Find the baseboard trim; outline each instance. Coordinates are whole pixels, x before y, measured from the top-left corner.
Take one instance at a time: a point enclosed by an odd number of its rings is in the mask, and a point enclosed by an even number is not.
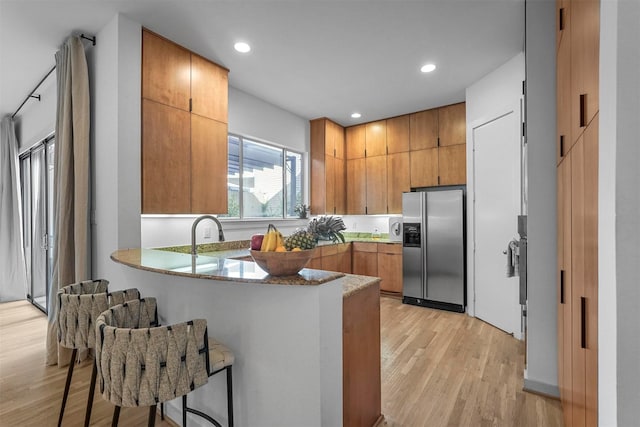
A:
[[[550,398],[559,399],[560,395],[558,386],[553,385],[533,380],[530,380],[525,378],[524,383],[523,390],[529,392],[541,395]]]

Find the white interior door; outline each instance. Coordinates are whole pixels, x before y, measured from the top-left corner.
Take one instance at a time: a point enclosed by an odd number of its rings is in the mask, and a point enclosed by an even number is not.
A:
[[[517,237],[517,217],[520,213],[521,164],[520,159],[520,110],[513,109],[500,116],[474,126],[472,131],[473,147],[474,203],[473,210],[475,251],[474,256],[475,316],[521,339],[521,312],[519,302],[519,281],[517,277],[506,278],[507,257],[503,252],[512,238]]]

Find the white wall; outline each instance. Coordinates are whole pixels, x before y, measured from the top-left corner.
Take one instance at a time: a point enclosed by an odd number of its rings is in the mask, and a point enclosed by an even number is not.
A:
[[[640,69],[640,50],[638,44],[640,37],[640,2],[611,0],[601,3],[600,46],[600,119],[599,148],[599,210],[598,215],[599,243],[599,298],[598,317],[599,355],[598,368],[599,426],[636,425],[640,411],[640,324],[637,319],[637,309],[640,304],[640,290],[638,286],[640,241],[640,173],[637,166],[640,161],[640,150],[638,143],[640,136],[640,87],[637,82]]]
[[[555,3],[548,1],[527,1],[526,6],[526,106],[528,198],[528,281],[527,304],[528,308],[527,327],[527,364],[524,384],[526,389],[558,397],[557,378],[557,316],[556,283],[557,247],[556,232],[556,151],[555,137],[556,133],[555,46]]]
[[[474,187],[473,158],[472,127],[474,123],[480,123],[499,116],[504,112],[513,110],[513,105],[520,103],[522,82],[524,78],[524,54],[520,53],[510,60],[466,89],[467,154],[467,288],[467,298],[468,304],[467,311],[471,316],[475,315],[473,302],[475,293],[474,286],[474,264],[473,241],[474,232],[473,221],[473,201]],[[516,224],[517,218],[514,218],[514,234],[516,231]]]
[[[121,15],[116,15],[97,35],[98,42],[92,56],[92,104],[94,121],[93,134],[95,160],[94,171],[94,204],[95,220],[92,228],[93,238],[94,276],[109,278],[114,289],[136,285],[127,281],[126,272],[116,266],[109,256],[117,248],[140,247],[140,80],[141,25]]]
[[[309,121],[301,117],[235,88],[229,86],[228,128],[229,132],[243,135],[278,144],[296,151],[309,152],[310,141]]]
[[[16,134],[19,144],[19,152],[22,153],[44,139],[55,131],[56,108],[57,104],[56,74],[55,70],[41,85],[38,89],[35,94],[41,96],[41,100],[31,99],[23,106],[16,117]],[[55,64],[53,60],[51,66]]]

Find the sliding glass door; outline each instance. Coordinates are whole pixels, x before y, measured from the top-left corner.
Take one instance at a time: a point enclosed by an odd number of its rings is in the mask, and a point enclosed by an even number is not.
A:
[[[47,312],[48,294],[49,285],[51,281],[53,265],[53,255],[52,251],[54,234],[53,207],[54,142],[54,138],[48,138],[21,156],[20,161],[23,213],[23,237],[25,257],[27,266],[28,291],[28,299],[41,310]]]

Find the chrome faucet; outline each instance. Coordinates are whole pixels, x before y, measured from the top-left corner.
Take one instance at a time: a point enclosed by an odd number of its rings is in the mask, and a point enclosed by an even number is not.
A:
[[[196,236],[196,230],[197,226],[202,220],[206,219],[210,219],[214,221],[217,225],[219,234],[219,241],[221,242],[225,241],[225,239],[221,222],[213,215],[202,215],[195,219],[192,225],[191,234],[191,255],[197,255]]]

